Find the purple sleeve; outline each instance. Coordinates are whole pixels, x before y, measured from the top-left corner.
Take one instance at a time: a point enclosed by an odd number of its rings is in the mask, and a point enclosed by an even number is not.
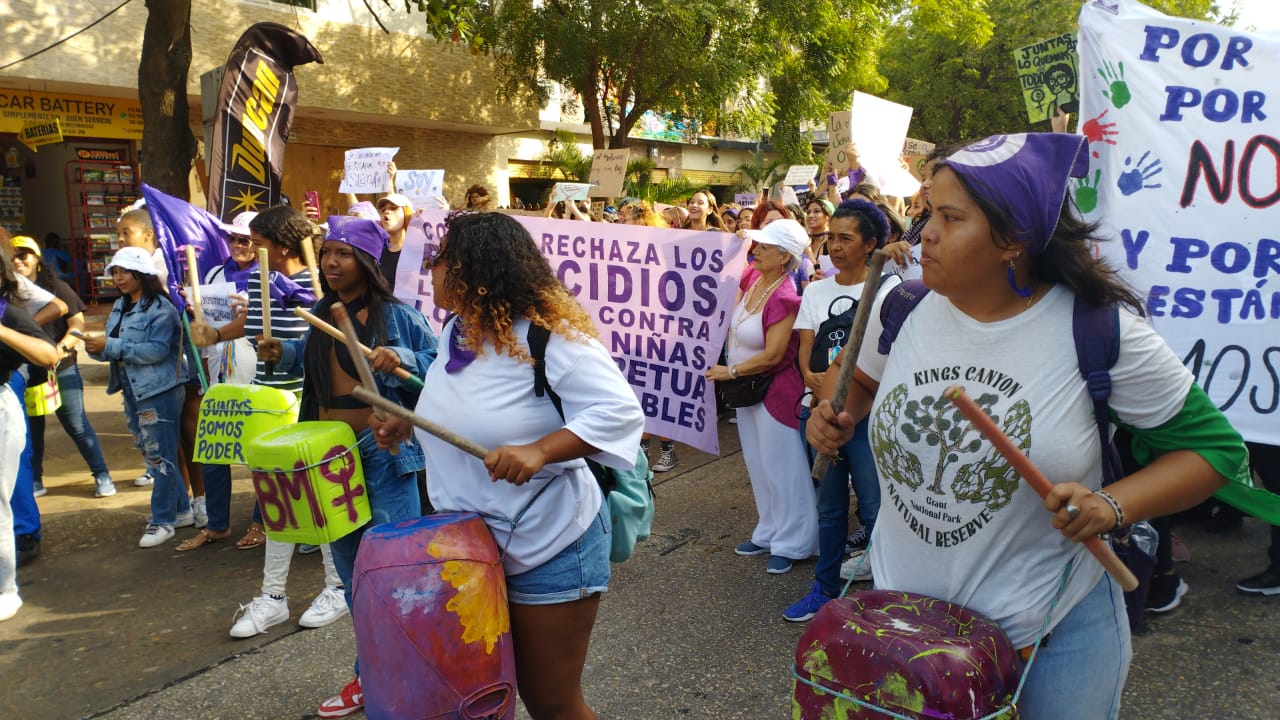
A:
[[[848,172],[849,184],[850,190],[865,180],[866,176],[866,170],[861,166],[855,170],[851,168]]]

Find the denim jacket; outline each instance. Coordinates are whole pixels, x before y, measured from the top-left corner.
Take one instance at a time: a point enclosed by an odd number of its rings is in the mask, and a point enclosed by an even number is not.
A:
[[[386,307],[386,341],[381,345],[396,352],[401,366],[414,376],[421,379],[437,356],[437,340],[421,312],[403,303],[388,303]],[[411,386],[391,373],[374,373],[380,395],[408,408],[416,407],[420,389]],[[302,377],[304,349],[313,329],[309,329],[302,336],[292,339],[281,339],[281,359],[275,363],[275,372]],[[304,391],[302,419],[307,419],[308,399]]]
[[[165,298],[157,296],[150,301],[142,300],[125,313],[123,309],[125,298],[118,299],[113,306],[105,327],[108,333],[120,322],[120,337],[108,337],[103,353],[90,355],[95,359],[109,361],[110,365],[107,393],[114,394],[122,389],[122,376],[127,377],[134,397],[144,399],[157,395],[172,388],[185,380],[182,364],[181,325],[177,309]]]

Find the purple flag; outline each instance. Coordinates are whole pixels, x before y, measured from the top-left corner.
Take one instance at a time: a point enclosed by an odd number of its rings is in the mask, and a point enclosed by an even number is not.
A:
[[[185,282],[185,246],[192,245],[196,251],[198,277],[202,279],[210,269],[223,264],[230,257],[226,241],[229,228],[209,212],[178,198],[166,194],[144,183],[142,187],[147,209],[151,217],[158,245],[162,249],[169,275],[169,293],[176,307],[186,308],[177,290]]]

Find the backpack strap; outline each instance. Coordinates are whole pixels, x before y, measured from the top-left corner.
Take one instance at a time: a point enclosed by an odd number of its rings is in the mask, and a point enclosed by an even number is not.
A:
[[[920,280],[909,280],[896,285],[885,298],[880,311],[880,317],[883,329],[878,342],[878,352],[883,355],[888,355],[892,345],[907,317],[931,290]]]
[[[1120,346],[1119,311],[1118,305],[1110,304],[1099,307],[1091,306],[1077,294],[1073,308],[1073,334],[1079,370],[1086,384],[1093,407],[1103,459],[1104,486],[1119,479],[1118,457],[1111,445],[1109,433],[1109,400],[1112,388],[1109,370],[1117,363]]]
[[[530,354],[534,361],[534,392],[537,397],[548,396],[563,421],[564,415],[560,398],[551,388],[547,379],[545,357],[546,349],[550,336],[550,331],[546,328],[530,323],[526,338]]]

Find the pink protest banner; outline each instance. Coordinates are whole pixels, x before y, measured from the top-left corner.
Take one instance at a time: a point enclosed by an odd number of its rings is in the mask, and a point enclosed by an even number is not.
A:
[[[718,455],[713,385],[702,376],[717,361],[724,342],[740,276],[746,264],[747,243],[731,233],[687,231],[530,217],[517,217],[537,242],[561,281],[572,290],[596,323],[599,339],[608,349],[639,398],[646,415],[646,431]],[[423,246],[438,244],[444,232],[444,212],[432,211],[421,214],[423,225],[406,239],[397,272],[396,295],[403,301],[419,308],[438,333],[448,313],[433,304],[429,274],[422,269]]]

